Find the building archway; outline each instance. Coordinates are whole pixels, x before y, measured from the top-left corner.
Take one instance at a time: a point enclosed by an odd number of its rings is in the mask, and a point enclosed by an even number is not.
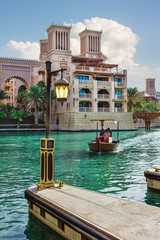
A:
[[[92,97],[92,93],[91,90],[86,88],[87,89],[84,88],[83,90],[83,88],[79,90],[79,98],[91,98]]]
[[[109,99],[109,92],[105,89],[101,89],[99,90],[97,95],[99,100],[104,100],[102,101],[107,100]]]
[[[79,112],[92,112],[92,103],[89,101],[80,101],[79,104]]]
[[[100,89],[98,92],[98,94],[105,94],[109,95],[109,92],[105,89]]]
[[[21,77],[17,76],[12,76],[10,77],[6,80],[5,81],[3,87],[3,89],[9,97],[9,99],[5,99],[2,103],[9,104],[15,107],[17,106],[17,102],[16,97],[20,88],[21,92],[23,88],[23,90],[25,89],[26,91],[29,87],[28,83]]]
[[[109,108],[110,110],[110,106],[109,102],[105,102],[107,101],[103,102],[105,101],[99,101],[98,104],[98,112],[109,112],[110,111]]]

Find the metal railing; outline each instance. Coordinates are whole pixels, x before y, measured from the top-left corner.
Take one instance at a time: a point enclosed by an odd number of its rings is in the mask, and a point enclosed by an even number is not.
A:
[[[99,107],[98,110],[98,112],[109,112],[109,108],[105,108]]]
[[[115,108],[115,112],[124,112],[124,108]]]
[[[115,87],[126,87],[126,83],[115,82]]]
[[[101,99],[109,99],[109,94],[98,94],[98,98]]]
[[[92,107],[79,107],[79,112],[92,112]]]
[[[115,95],[115,100],[124,100],[124,95]]]
[[[79,98],[91,98],[92,96],[92,94],[86,94],[80,93],[79,96]]]
[[[110,86],[111,84],[111,82],[107,81],[97,81],[97,85],[106,86]]]
[[[84,85],[93,85],[93,81],[87,80],[79,80],[79,84]]]
[[[82,66],[77,66],[76,65],[75,70],[84,71],[93,71],[93,68],[95,72],[100,72],[109,73],[120,74],[124,74],[124,71],[120,69],[115,68],[111,68],[97,67]]]

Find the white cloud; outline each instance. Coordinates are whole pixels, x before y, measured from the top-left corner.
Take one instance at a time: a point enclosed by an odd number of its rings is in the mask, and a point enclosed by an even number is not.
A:
[[[109,63],[114,63],[126,65],[132,65],[134,62],[134,55],[136,51],[136,45],[138,44],[139,38],[136,34],[134,34],[130,28],[120,24],[119,23],[115,21],[96,17],[94,18],[84,20],[84,23],[80,22],[78,22],[74,24],[72,24],[71,35],[71,45],[72,53],[75,54],[79,54],[79,49],[75,43],[79,46],[80,44],[79,36],[78,34],[86,28],[92,30],[96,30],[101,31],[102,29],[102,37],[101,46],[103,54],[107,56],[108,60],[106,61]],[[65,23],[65,25],[70,25],[66,23]]]
[[[137,87],[141,90],[145,90],[145,79],[150,77],[153,78],[160,78],[160,68],[152,69],[146,66],[141,65],[135,62],[134,57],[136,50],[137,45],[140,39],[135,33],[133,33],[132,29],[112,20],[97,17],[89,19],[85,19],[83,23],[82,22],[72,23],[71,36],[71,48],[73,55],[78,55],[80,52],[80,47],[79,32],[83,31],[86,28],[91,30],[95,30],[102,31],[101,48],[103,54],[108,58],[106,63],[114,63],[119,65],[119,69],[127,69],[128,73],[128,87]],[[156,84],[158,88],[156,90],[160,89],[160,84],[157,80]],[[63,23],[66,25],[71,25],[68,23]]]
[[[128,73],[128,87],[137,87],[141,90],[145,90],[145,79],[151,77],[151,78],[160,78],[160,67],[155,68],[157,69],[152,69],[146,66],[141,65],[135,62],[134,57],[136,50],[137,45],[140,39],[135,33],[133,33],[132,29],[117,22],[112,20],[96,17],[89,19],[85,19],[84,22],[79,22],[70,24],[65,22],[64,25],[72,25],[71,32],[71,49],[73,55],[78,55],[80,52],[80,42],[79,33],[86,28],[91,30],[95,30],[102,31],[101,47],[102,53],[108,58],[105,63],[114,63],[119,65],[119,69],[127,69]],[[22,42],[18,42],[11,40],[7,45],[8,49],[13,51],[18,54],[19,57],[33,59],[39,59],[40,48],[39,43],[35,42],[31,42],[27,41],[26,43]],[[157,79],[156,84],[160,91],[160,81]]]
[[[32,43],[28,41],[26,43],[22,42],[18,42],[11,40],[10,40],[7,45],[7,47],[8,49],[13,51],[17,53],[19,56],[19,57],[27,59],[37,59],[37,60],[39,59],[40,47],[38,43],[36,42],[32,42]]]

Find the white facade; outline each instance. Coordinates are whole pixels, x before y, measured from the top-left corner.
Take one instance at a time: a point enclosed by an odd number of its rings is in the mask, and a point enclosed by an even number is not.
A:
[[[53,24],[47,29],[48,35],[48,39],[40,40],[41,48],[40,59],[41,61],[52,60],[52,71],[57,70],[63,67],[67,68],[67,72],[64,72],[64,77],[69,81],[69,94],[67,102],[62,105],[56,101],[53,105],[52,111],[60,113],[69,112],[127,112],[127,70],[118,71],[118,65],[114,64],[105,64],[106,57],[101,52],[101,36],[102,32],[88,30],[86,29],[80,33],[80,50],[81,48],[80,56],[72,56],[70,49],[70,27],[53,25]],[[45,65],[39,69],[40,76],[39,80],[43,78],[41,74],[44,74],[45,69]]]

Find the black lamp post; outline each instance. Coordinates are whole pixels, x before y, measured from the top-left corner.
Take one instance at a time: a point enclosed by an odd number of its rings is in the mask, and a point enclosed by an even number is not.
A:
[[[50,125],[51,105],[51,80],[52,76],[57,76],[58,72],[61,72],[61,79],[57,80],[55,84],[57,100],[61,102],[63,106],[63,102],[67,100],[68,94],[69,84],[67,80],[63,79],[63,71],[66,71],[66,69],[62,68],[60,70],[52,71],[51,73],[51,66],[52,62],[50,61],[46,61],[47,82],[47,87],[46,108],[46,138],[41,139],[41,159],[40,182],[40,186],[47,187],[53,187],[54,185],[54,157],[55,139],[50,139]]]
[[[56,94],[57,100],[61,102],[62,106],[63,104],[63,102],[67,100],[68,94],[69,85],[68,81],[63,78],[63,71],[65,71],[68,69],[62,68],[60,70],[52,71],[51,73],[51,66],[52,62],[50,61],[46,61],[47,80],[47,93],[46,110],[46,138],[49,139],[50,135],[50,115],[51,97],[50,91],[51,87],[51,80],[52,76],[57,76],[58,72],[61,72],[61,78],[56,81],[55,86],[56,90]]]

